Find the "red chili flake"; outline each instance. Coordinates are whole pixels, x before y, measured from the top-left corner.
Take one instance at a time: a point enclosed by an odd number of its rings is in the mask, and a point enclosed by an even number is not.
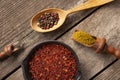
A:
[[[37,50],[34,54],[29,61],[29,71],[33,80],[73,80],[76,72],[76,65],[75,56],[74,58],[73,53],[62,45],[58,44],[50,43],[52,44],[48,44],[44,45]]]

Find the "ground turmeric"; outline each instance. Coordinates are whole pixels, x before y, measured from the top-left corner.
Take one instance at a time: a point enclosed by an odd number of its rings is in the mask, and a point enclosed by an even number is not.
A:
[[[77,30],[73,33],[72,38],[72,39],[86,46],[90,46],[94,44],[96,40],[96,38],[85,32],[81,30]]]

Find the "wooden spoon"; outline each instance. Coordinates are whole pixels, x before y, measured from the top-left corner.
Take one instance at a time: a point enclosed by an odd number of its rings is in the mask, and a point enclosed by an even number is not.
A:
[[[33,30],[37,31],[38,32],[49,32],[54,30],[60,27],[64,22],[68,14],[69,15],[71,13],[78,11],[79,11],[91,8],[105,4],[110,2],[114,0],[88,0],[88,1],[78,6],[66,11],[64,10],[59,9],[55,8],[46,9],[41,11],[34,16],[32,18],[30,24]],[[56,26],[55,24],[52,28],[48,29],[44,29],[40,28],[37,24],[40,22],[38,21],[41,15],[47,12],[53,12],[58,13],[59,16],[59,20]]]
[[[2,60],[9,56],[10,56],[17,51],[22,49],[23,47],[23,43],[21,41],[17,41],[17,42],[12,43],[5,46],[4,45],[3,51],[0,52],[0,60]]]
[[[75,32],[79,31],[83,33],[81,34],[77,33],[79,34],[77,34],[78,36],[75,37],[72,36],[72,39],[77,42],[85,46],[92,48],[97,52],[95,53],[103,53],[103,52],[114,55],[116,58],[120,59],[120,49],[117,49],[111,46],[106,43],[106,39],[104,38],[99,38],[91,35],[87,33],[80,30],[76,30],[73,34],[75,34]],[[94,38],[95,40],[95,42],[93,44],[89,45],[88,45],[84,43],[82,43],[82,42],[79,38],[81,37],[82,38],[87,41],[89,39],[87,38],[84,39],[84,38],[87,34],[88,35]],[[86,34],[84,35],[82,35],[84,33]],[[82,36],[79,36],[79,35],[80,35]]]

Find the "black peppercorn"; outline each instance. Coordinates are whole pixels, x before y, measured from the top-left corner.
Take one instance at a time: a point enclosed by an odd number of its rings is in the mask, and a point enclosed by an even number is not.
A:
[[[38,26],[43,29],[49,29],[53,27],[55,25],[57,25],[59,18],[59,17],[58,13],[48,12],[43,14],[42,14],[39,19],[39,23]]]

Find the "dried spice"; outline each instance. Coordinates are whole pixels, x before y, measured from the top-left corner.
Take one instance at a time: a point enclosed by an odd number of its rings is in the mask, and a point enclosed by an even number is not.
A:
[[[93,45],[95,43],[96,39],[94,37],[87,33],[81,30],[77,30],[79,31],[75,31],[72,36],[72,39],[84,45]]]
[[[58,23],[59,17],[58,13],[48,12],[43,14],[42,14],[39,19],[39,23],[38,26],[43,29],[50,29],[51,28]]]
[[[58,44],[50,43],[52,44],[48,44],[44,45],[36,51],[34,55],[30,58],[29,63],[29,71],[31,75],[32,79],[33,80],[74,80],[74,78],[76,71],[76,65],[75,56],[74,58],[73,53],[62,45]]]

